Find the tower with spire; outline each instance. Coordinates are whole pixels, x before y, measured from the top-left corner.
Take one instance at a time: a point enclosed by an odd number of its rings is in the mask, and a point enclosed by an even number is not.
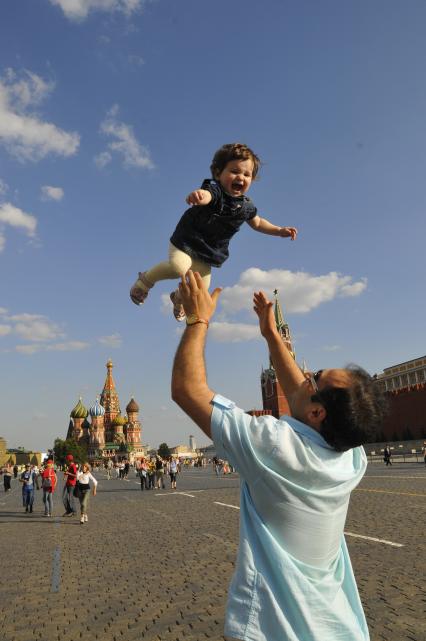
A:
[[[109,359],[106,365],[107,369],[107,374],[100,400],[101,405],[104,407],[105,411],[104,419],[105,437],[106,442],[113,442],[115,432],[113,422],[116,417],[121,414],[119,399],[112,373],[113,364],[111,359]]]
[[[71,410],[70,417],[71,419],[68,432],[76,441],[80,441],[83,437],[86,426],[85,423],[88,415],[88,411],[82,402],[82,398],[80,397],[78,402],[75,407]]]
[[[124,427],[126,439],[127,443],[131,444],[135,448],[137,449],[141,447],[141,425],[139,421],[139,406],[136,402],[133,396],[126,407],[127,417],[127,422]]]
[[[290,413],[289,405],[285,394],[278,381],[275,370],[272,363],[271,357],[269,355],[269,367],[266,369],[262,369],[261,378],[261,382],[263,406],[264,413],[269,413],[278,418],[283,415]],[[285,321],[284,317],[278,296],[278,290],[274,289],[274,313],[276,326],[283,342],[295,360],[295,353],[293,348],[291,336],[288,324]]]

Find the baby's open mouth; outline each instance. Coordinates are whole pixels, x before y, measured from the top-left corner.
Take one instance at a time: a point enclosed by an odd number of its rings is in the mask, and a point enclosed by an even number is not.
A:
[[[243,183],[235,182],[233,182],[232,185],[233,190],[237,191],[241,191],[239,190],[243,189]]]

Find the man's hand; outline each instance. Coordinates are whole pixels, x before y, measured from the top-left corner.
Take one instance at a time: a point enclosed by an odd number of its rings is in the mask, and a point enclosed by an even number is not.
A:
[[[190,193],[186,198],[186,202],[191,205],[206,205],[210,203],[212,199],[212,195],[208,190],[199,189]]]
[[[273,303],[268,300],[264,292],[260,291],[261,292],[255,292],[253,298],[254,310],[258,317],[260,330],[263,336],[266,338],[277,332],[273,309]]]
[[[179,287],[179,293],[186,315],[193,314],[205,320],[209,321],[215,311],[218,298],[222,290],[221,288],[216,288],[210,296],[210,294],[199,273],[189,270],[181,280]]]
[[[298,231],[297,228],[291,227],[281,227],[280,231],[278,235],[281,237],[290,237],[293,242],[296,239]]]

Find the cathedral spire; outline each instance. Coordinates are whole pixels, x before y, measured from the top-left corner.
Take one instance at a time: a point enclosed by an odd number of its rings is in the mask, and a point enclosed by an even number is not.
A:
[[[281,336],[283,341],[292,355],[293,359],[295,359],[295,353],[292,344],[292,340],[291,335],[288,324],[285,321],[280,302],[278,296],[278,291],[276,288],[273,293],[275,301],[274,306],[274,313],[276,325],[278,331]]]
[[[112,421],[117,415],[121,413],[118,395],[116,389],[112,373],[113,364],[110,358],[106,364],[107,370],[107,374],[103,390],[101,396],[100,403],[105,409],[105,427],[108,429]]]

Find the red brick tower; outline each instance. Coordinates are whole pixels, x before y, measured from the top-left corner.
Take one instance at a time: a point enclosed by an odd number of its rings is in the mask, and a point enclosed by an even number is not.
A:
[[[133,397],[132,397],[126,408],[128,418],[128,422],[124,429],[125,429],[127,443],[131,445],[135,448],[141,448],[141,424],[139,421],[139,407]]]
[[[270,358],[270,364],[268,369],[262,370],[261,379],[263,410],[271,413],[274,417],[278,418],[285,414],[289,415],[290,411],[287,399],[277,379],[274,367]],[[288,325],[285,321],[279,301],[278,296],[278,291],[274,290],[275,303],[274,308],[275,322],[283,341],[289,350],[293,358],[295,358],[295,354],[293,349],[290,331]]]
[[[106,364],[107,370],[107,375],[99,403],[105,408],[104,422],[105,434],[105,442],[112,442],[114,434],[114,427],[112,424],[116,417],[121,414],[119,400],[112,374],[113,363],[110,358]]]

